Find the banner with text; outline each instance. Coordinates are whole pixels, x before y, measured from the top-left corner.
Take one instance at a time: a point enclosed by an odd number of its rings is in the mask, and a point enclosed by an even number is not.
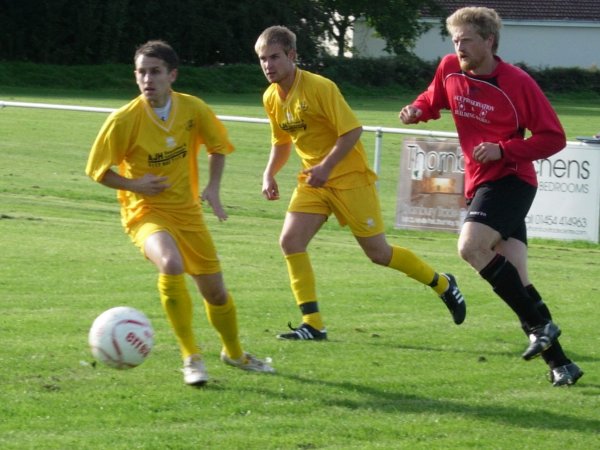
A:
[[[403,149],[401,158],[397,200],[396,227],[410,229],[435,230],[458,231],[466,214],[466,204],[463,196],[464,168],[463,160],[459,145],[455,139],[407,138],[403,140]]]
[[[554,156],[534,163],[538,177],[539,185],[536,198],[526,219],[529,236],[553,239],[599,241],[600,220],[600,145],[569,143],[566,148]],[[463,197],[464,167],[461,151],[457,139],[407,138],[403,142],[397,197],[396,228],[406,229],[459,231],[466,213],[466,205]]]
[[[536,237],[567,240],[583,240],[599,243],[600,217],[600,145],[574,143],[569,145],[565,149],[550,158],[534,162],[538,178],[538,189],[536,198],[526,219],[529,236]]]

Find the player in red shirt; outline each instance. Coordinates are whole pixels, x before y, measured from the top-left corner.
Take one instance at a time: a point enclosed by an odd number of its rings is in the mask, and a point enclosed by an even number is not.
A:
[[[527,268],[527,239],[525,219],[536,193],[537,181],[533,161],[551,156],[565,147],[566,137],[556,113],[535,81],[521,69],[505,62],[497,56],[501,19],[493,9],[482,7],[466,7],[458,10],[447,18],[446,25],[454,43],[455,53],[443,58],[429,87],[410,105],[404,106],[399,116],[404,125],[440,118],[440,110],[449,109],[453,116],[465,162],[465,193],[469,208],[458,242],[459,253],[493,288],[518,316],[530,342],[522,357],[529,360],[541,354],[550,368],[550,379],[554,386],[573,385],[584,372],[566,356],[558,340],[561,330],[552,320],[550,311],[529,279]]]

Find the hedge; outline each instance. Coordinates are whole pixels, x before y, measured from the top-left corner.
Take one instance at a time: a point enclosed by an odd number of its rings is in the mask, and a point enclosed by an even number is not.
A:
[[[328,57],[308,62],[300,61],[300,67],[319,73],[333,80],[346,92],[359,94],[380,93],[399,91],[412,92],[424,89],[433,77],[437,62],[424,62],[412,55],[373,59],[365,58],[344,58]],[[62,89],[99,90],[131,89],[133,82],[132,66],[119,64],[82,66],[43,65],[24,62],[1,62],[0,67],[0,86],[27,87],[42,87]],[[180,90],[190,89],[206,92],[245,93],[261,93],[266,86],[266,81],[258,64],[240,64],[197,67],[180,67],[177,85]],[[532,75],[546,93],[589,92],[600,94],[600,71],[596,68],[587,69],[571,68],[534,68],[521,64],[516,64]]]

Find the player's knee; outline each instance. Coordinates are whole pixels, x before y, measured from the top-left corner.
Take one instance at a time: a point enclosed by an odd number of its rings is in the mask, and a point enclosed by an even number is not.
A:
[[[282,233],[279,238],[279,245],[281,249],[285,252],[286,252],[286,247],[287,247],[289,243],[289,239],[284,235]]]
[[[466,261],[470,263],[476,259],[476,255],[479,254],[480,250],[477,245],[474,245],[473,241],[467,240],[459,240],[458,245],[458,253],[461,258]]]
[[[384,249],[377,248],[375,249],[364,249],[366,255],[373,263],[378,265],[385,266],[389,265],[391,257],[391,252]]]
[[[228,297],[226,290],[222,289],[220,290],[216,289],[214,290],[210,290],[204,294],[205,300],[209,303],[213,305],[226,305]]]
[[[164,255],[157,261],[158,268],[161,273],[176,275],[184,272],[183,262],[182,262],[181,258],[168,255]]]
[[[459,247],[458,252],[459,256],[465,261],[470,263],[474,258],[474,256],[473,249],[469,247],[464,246],[460,246],[462,247]]]
[[[279,239],[279,244],[284,254],[288,255],[291,254],[298,253],[306,251],[306,247],[300,244],[292,235],[286,234],[282,234]]]
[[[215,278],[215,276],[207,275],[206,276],[196,277],[196,281],[201,294],[207,302],[213,305],[223,305],[227,303],[228,297],[228,292],[221,278]]]

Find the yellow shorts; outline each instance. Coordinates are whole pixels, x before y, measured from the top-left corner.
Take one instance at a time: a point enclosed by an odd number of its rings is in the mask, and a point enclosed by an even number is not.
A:
[[[358,237],[370,237],[383,233],[385,229],[382,216],[375,184],[371,184],[351,189],[338,189],[325,187],[319,188],[314,188],[304,184],[299,184],[294,191],[288,207],[288,212],[297,212],[319,214],[330,216],[333,212],[341,226],[348,225],[354,235]]]
[[[192,230],[181,229],[180,227],[176,227],[163,217],[151,213],[146,215],[137,223],[132,225],[128,234],[134,243],[141,251],[145,257],[144,244],[149,236],[160,231],[166,231],[171,235],[177,244],[179,250],[183,260],[185,272],[192,275],[211,274],[221,272],[221,268],[214,243],[210,234],[203,220],[198,224],[198,229]]]

